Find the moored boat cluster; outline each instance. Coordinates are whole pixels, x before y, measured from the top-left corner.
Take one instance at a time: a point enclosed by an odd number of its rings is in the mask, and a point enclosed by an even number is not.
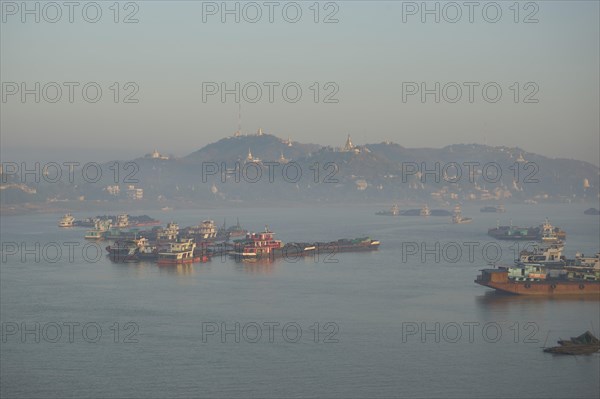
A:
[[[180,228],[177,223],[171,222],[164,227],[156,226],[149,230],[141,230],[132,226],[138,226],[129,222],[132,218],[127,215],[119,215],[114,226],[111,218],[105,217],[94,218],[94,228],[85,234],[86,239],[114,241],[105,248],[113,262],[123,262],[154,261],[161,265],[206,262],[216,255],[228,255],[239,260],[257,260],[261,259],[272,260],[276,258],[296,258],[313,254],[331,254],[340,252],[377,250],[381,242],[366,237],[354,239],[343,239],[327,242],[294,242],[284,243],[274,238],[274,233],[267,227],[260,233],[249,232],[241,227],[238,220],[236,225],[228,227],[224,224],[219,229],[212,220],[205,220],[197,225]]]

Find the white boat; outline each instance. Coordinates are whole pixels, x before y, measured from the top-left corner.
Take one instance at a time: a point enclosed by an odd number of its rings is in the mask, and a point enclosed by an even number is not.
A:
[[[158,259],[157,263],[165,265],[174,264],[192,263],[200,261],[200,257],[194,257],[194,252],[196,245],[192,238],[169,243],[169,248],[165,251],[158,252]]]
[[[526,264],[531,264],[549,266],[564,266],[565,262],[565,259],[562,254],[564,247],[561,241],[547,245],[535,245],[530,249],[520,251],[519,256],[518,263],[528,265]]]
[[[161,242],[166,242],[175,241],[177,238],[179,234],[179,227],[177,223],[171,222],[167,224],[166,228],[159,231],[158,230],[157,236],[157,240]]]
[[[541,226],[541,240],[544,242],[557,242],[559,239],[554,227],[550,224],[548,219],[546,218],[544,223]]]
[[[452,223],[457,224],[463,224],[472,222],[472,218],[467,218],[462,216],[461,209],[460,205],[456,205],[454,209],[454,213],[452,217]]]
[[[204,220],[200,226],[199,231],[200,238],[204,240],[208,240],[213,239],[216,237],[217,233],[217,228],[213,220]]]
[[[72,227],[75,219],[74,218],[70,213],[66,214],[65,214],[58,223],[59,227]]]

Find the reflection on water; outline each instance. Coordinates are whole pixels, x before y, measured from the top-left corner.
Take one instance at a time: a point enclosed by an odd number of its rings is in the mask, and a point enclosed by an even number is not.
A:
[[[185,264],[167,265],[155,264],[158,268],[159,272],[163,273],[164,272],[168,274],[187,275],[191,275],[195,274],[194,264]]]
[[[278,260],[262,259],[256,259],[252,260],[235,260],[235,270],[241,272],[252,274],[271,274],[275,271]]]
[[[80,335],[71,344],[66,326],[60,343],[23,343],[18,332],[1,345],[2,397],[64,397],[68,386],[96,397],[148,397],[191,396],[190,392],[204,392],[206,397],[288,397],[304,391],[308,397],[451,397],[455,398],[510,397],[599,397],[599,355],[573,358],[543,353],[541,348],[590,330],[599,337],[600,301],[595,297],[545,297],[502,295],[472,282],[486,261],[479,251],[471,262],[465,252],[459,262],[436,261],[418,254],[404,258],[403,243],[413,242],[431,248],[437,243],[488,243],[487,229],[496,224],[495,216],[480,214],[478,205],[470,211],[478,216],[472,223],[459,226],[421,219],[377,218],[373,210],[356,207],[333,207],[302,210],[278,209],[236,209],[250,228],[272,220],[272,227],[286,242],[300,239],[323,240],[370,235],[383,241],[379,252],[336,254],[334,258],[316,257],[237,262],[226,254],[213,257],[210,263],[160,266],[154,262],[112,263],[106,257],[92,264],[79,260],[54,264],[22,263],[16,255],[1,265],[0,313],[3,322],[28,323],[98,322],[102,328],[102,340],[93,346]],[[530,225],[550,214],[569,233],[568,254],[597,251],[599,230],[597,219],[583,218],[583,208],[509,207],[506,217]],[[299,323],[304,331],[300,343],[283,341],[280,329],[271,343],[266,329],[258,343],[250,343],[242,329],[240,343],[222,342],[219,332],[202,343],[202,326],[204,321],[226,322],[229,329],[238,321]],[[55,216],[28,215],[1,222],[3,241],[32,241],[23,232],[44,230],[39,240],[60,241],[78,239],[83,246],[82,230],[57,230]],[[315,344],[311,326],[331,321],[340,326],[339,343]],[[131,320],[139,326],[138,344],[116,344],[110,328],[117,321],[121,327]],[[184,225],[190,220],[222,217],[231,209],[173,212],[176,221]],[[410,322],[421,330],[402,343],[403,327]],[[514,251],[503,241],[504,262],[512,262]],[[492,335],[499,326],[500,340],[495,342],[482,332],[487,324]],[[453,322],[461,327],[462,338],[452,343],[452,331]],[[109,367],[98,367],[97,358],[111,362]],[[436,336],[435,323],[441,325]]]

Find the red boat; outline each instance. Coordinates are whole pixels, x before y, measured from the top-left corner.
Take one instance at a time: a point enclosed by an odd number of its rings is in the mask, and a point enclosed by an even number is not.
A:
[[[268,226],[265,226],[265,231],[260,233],[248,233],[245,239],[238,241],[234,244],[234,251],[231,256],[246,259],[257,259],[263,257],[269,257],[273,256],[275,251],[283,246],[282,241],[273,239],[274,233],[269,230]]]

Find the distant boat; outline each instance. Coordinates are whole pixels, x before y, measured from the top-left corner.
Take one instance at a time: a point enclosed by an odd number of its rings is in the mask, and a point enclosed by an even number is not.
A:
[[[166,228],[159,228],[156,234],[157,236],[157,241],[161,243],[175,241],[179,235],[179,224],[172,222],[167,224]]]
[[[84,238],[92,240],[100,240],[104,238],[107,232],[110,228],[111,224],[110,220],[104,220],[98,219],[95,221],[95,225],[94,229],[90,230],[85,234]]]
[[[228,229],[229,236],[232,237],[241,237],[246,235],[247,234],[247,230],[241,227],[240,222],[239,224],[239,219],[237,219],[237,224],[234,226]]]
[[[573,337],[569,340],[557,340],[558,346],[543,349],[544,352],[556,354],[577,355],[588,355],[600,351],[600,340],[593,335],[589,330],[577,337]]]
[[[501,240],[525,240],[549,242],[555,242],[566,239],[566,232],[557,227],[552,226],[546,218],[544,223],[537,227],[520,227],[509,225],[511,226],[498,226],[495,228],[488,229],[488,235]]]
[[[589,215],[600,215],[600,210],[595,208],[590,208],[586,210],[585,209],[584,214]]]
[[[58,224],[59,227],[72,227],[75,219],[74,218],[70,213],[66,214],[60,219],[60,220]]]
[[[389,216],[397,216],[401,215],[401,213],[398,205],[394,204],[390,209],[391,210],[385,210],[376,212],[376,215]]]
[[[454,209],[454,213],[452,217],[452,223],[455,224],[464,224],[472,222],[472,218],[464,217],[463,217],[461,212],[461,208],[458,204]]]
[[[452,214],[450,211],[442,209],[435,209],[431,210],[426,206],[422,207],[424,208],[418,209],[409,209],[404,211],[400,211],[400,216],[451,216]]]
[[[496,206],[486,206],[480,209],[480,212],[489,213],[502,213],[506,212],[506,211],[503,205],[498,205]]]

